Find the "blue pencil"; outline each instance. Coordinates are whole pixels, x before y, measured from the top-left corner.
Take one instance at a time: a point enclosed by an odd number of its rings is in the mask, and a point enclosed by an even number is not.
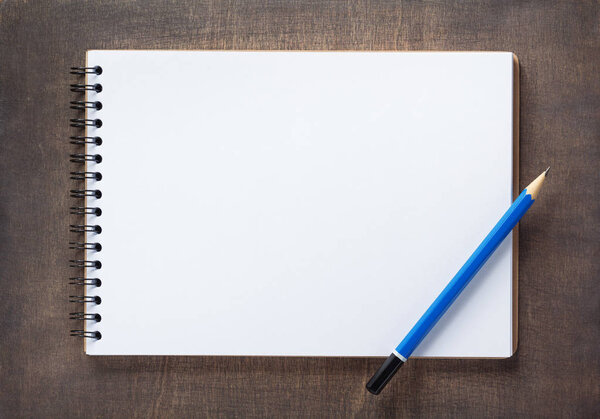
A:
[[[396,372],[406,361],[424,338],[435,325],[480,269],[528,210],[536,199],[549,170],[549,168],[525,188],[474,252],[431,305],[393,352],[386,360],[367,384],[367,390],[374,394],[379,394]]]

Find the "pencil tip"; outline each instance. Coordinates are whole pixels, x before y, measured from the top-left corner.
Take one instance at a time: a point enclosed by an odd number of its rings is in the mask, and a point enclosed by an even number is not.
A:
[[[549,172],[550,168],[550,167],[548,167],[545,171],[544,173],[546,177]]]

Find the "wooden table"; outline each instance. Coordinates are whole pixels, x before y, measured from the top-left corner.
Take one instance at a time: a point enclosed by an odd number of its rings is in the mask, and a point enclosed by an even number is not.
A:
[[[306,1],[170,1],[97,1],[0,2],[0,337],[0,416],[217,416],[506,416],[600,417],[600,175],[600,6],[599,2],[511,1],[470,2]],[[68,336],[70,304],[68,230],[69,151],[69,66],[83,64],[86,49],[127,49],[458,50],[503,50],[517,53],[521,66],[521,187],[551,164],[552,172],[539,201],[521,224],[519,268],[520,284],[520,345],[516,356],[506,360],[416,360],[408,364],[378,398],[364,390],[365,382],[379,365],[381,359],[158,357],[86,357],[80,340]]]

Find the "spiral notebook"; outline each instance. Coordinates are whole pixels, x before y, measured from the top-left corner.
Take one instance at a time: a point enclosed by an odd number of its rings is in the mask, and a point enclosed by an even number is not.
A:
[[[83,336],[87,355],[387,356],[453,276],[512,201],[517,184],[517,65],[512,53],[184,51],[91,51],[87,52],[87,65],[72,69],[73,180],[71,217],[73,336]],[[417,357],[510,357],[516,346],[516,240],[507,239],[417,350]]]

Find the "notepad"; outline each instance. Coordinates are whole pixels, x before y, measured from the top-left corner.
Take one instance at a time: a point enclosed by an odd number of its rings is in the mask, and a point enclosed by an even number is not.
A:
[[[101,66],[101,74],[87,74],[85,83],[91,87],[83,100],[101,103],[101,110],[90,104],[84,116],[90,121],[84,135],[102,140],[85,145],[86,173],[101,173],[101,180],[85,179],[84,190],[102,192],[85,197],[85,208],[100,208],[85,215],[84,225],[102,227],[74,240],[101,244],[101,250],[86,249],[85,279],[100,278],[102,286],[85,285],[85,297],[101,297],[84,305],[85,313],[101,315],[81,326],[88,332],[100,332],[101,338],[86,339],[85,352],[90,355],[245,355],[268,356],[387,356],[446,285],[512,202],[516,179],[517,75],[513,53],[190,51],[93,51],[87,52],[87,66]],[[516,243],[510,235],[415,352],[416,357],[510,357],[516,346]]]

